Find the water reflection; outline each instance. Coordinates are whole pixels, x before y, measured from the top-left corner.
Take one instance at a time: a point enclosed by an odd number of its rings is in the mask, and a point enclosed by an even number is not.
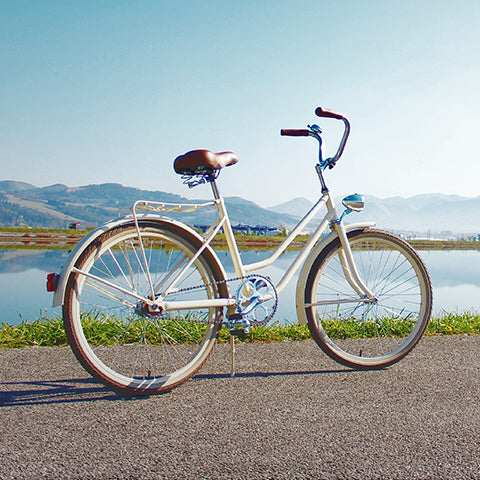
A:
[[[61,314],[61,308],[52,309],[52,294],[46,292],[45,285],[46,273],[58,271],[68,255],[67,251],[53,250],[47,251],[6,249],[0,251],[0,296],[1,300],[0,323],[19,324],[22,320],[33,321],[41,316]],[[426,251],[420,252],[430,272],[434,289],[434,310],[437,314],[443,310],[449,311],[480,310],[480,251]],[[296,276],[279,296],[279,307],[275,318],[281,322],[285,321],[296,322],[295,300]],[[277,284],[294,258],[297,252],[287,252],[276,261],[275,265],[258,272],[271,278]],[[241,258],[245,264],[259,261],[269,256],[272,252],[258,251],[244,251]],[[228,253],[223,251],[218,253],[230,277],[235,277],[233,266]]]
[[[60,309],[55,309],[51,307],[53,295],[45,291],[46,272],[58,271],[69,252],[58,250],[42,251],[36,250],[6,249],[0,251],[0,288],[1,296],[0,323],[4,322],[15,325],[23,320],[32,321],[47,314],[60,314]]]
[[[420,252],[424,261],[428,268],[432,280],[434,295],[434,310],[437,314],[443,311],[457,311],[461,312],[466,310],[475,311],[480,311],[480,251],[474,250],[466,251],[432,251]]]
[[[69,252],[62,250],[49,250],[47,251],[27,249],[5,249],[0,251],[0,274],[24,272],[33,269],[41,270],[50,272],[59,269],[67,257]]]
[[[431,276],[435,281],[435,285],[439,287],[444,287],[448,286],[453,287],[463,285],[475,285],[480,286],[480,278],[479,274],[480,260],[480,251],[476,250],[460,251],[422,251],[420,253],[424,261],[427,265]]]

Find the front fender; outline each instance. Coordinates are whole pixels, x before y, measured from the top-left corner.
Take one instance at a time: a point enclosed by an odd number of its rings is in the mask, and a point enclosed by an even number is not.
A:
[[[299,324],[303,325],[307,324],[307,321],[304,304],[304,298],[306,285],[309,272],[315,260],[323,249],[337,238],[338,236],[336,232],[332,232],[314,247],[305,261],[298,279],[296,291],[296,303],[297,315]],[[366,223],[357,223],[344,226],[346,233],[363,230],[373,227],[376,223],[370,222]]]
[[[53,299],[53,308],[64,304],[63,303],[67,281],[73,267],[84,250],[102,234],[111,229],[125,225],[133,224],[134,220],[132,215],[114,219],[93,230],[78,243],[71,252],[61,269],[58,280]],[[145,220],[162,224],[170,224],[184,231],[186,239],[193,237],[197,242],[203,243],[204,239],[196,231],[184,224],[170,218],[153,214],[137,215],[138,222]],[[225,278],[226,276],[222,265],[213,249],[209,245],[205,248],[212,254]]]

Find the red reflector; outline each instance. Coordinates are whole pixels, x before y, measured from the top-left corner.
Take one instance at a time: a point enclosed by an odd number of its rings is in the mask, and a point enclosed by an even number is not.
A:
[[[56,289],[58,284],[59,274],[55,273],[51,273],[47,275],[47,281],[46,286],[47,292],[55,292]]]

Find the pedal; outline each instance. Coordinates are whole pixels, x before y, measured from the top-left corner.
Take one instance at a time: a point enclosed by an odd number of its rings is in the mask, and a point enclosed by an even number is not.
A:
[[[243,337],[245,336],[250,332],[245,330],[247,329],[240,329],[230,328],[230,335],[234,336]]]
[[[249,333],[250,323],[248,320],[244,319],[242,313],[235,313],[227,316],[228,322],[227,320],[227,325],[230,330],[230,334],[234,336],[244,336]]]

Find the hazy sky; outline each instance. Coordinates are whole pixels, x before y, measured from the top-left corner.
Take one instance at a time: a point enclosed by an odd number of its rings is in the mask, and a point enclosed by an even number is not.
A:
[[[325,127],[327,152],[334,151],[339,131],[332,121],[315,118],[314,109],[320,105],[342,111],[352,122],[352,134],[343,159],[329,176],[331,185],[337,195],[359,192],[385,197],[437,192],[474,196],[480,195],[480,87],[480,2],[476,0],[263,0],[153,1],[91,0],[0,0],[0,179],[25,181],[40,186],[62,183],[72,186],[108,182],[205,198],[210,193],[204,186],[188,191],[171,167],[174,157],[194,148],[236,151],[241,162],[221,172],[220,189],[225,196],[238,195],[268,207],[302,195],[313,200],[318,189],[313,170],[317,148],[311,139],[280,138],[280,128],[302,128],[313,122]]]

